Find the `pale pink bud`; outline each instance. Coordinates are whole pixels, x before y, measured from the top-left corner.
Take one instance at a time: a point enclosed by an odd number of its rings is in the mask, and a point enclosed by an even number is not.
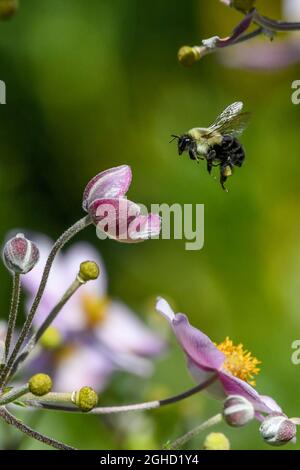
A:
[[[39,259],[39,251],[36,245],[31,241],[25,238],[24,234],[18,234],[8,241],[6,243],[3,250],[3,259],[5,264],[7,268],[15,273],[21,274],[25,274],[29,272],[35,266]]]
[[[260,433],[265,442],[271,445],[276,446],[280,446],[285,444],[293,440],[296,436],[296,425],[283,414],[278,414],[274,413],[265,418],[260,427]]]
[[[255,414],[253,405],[245,398],[239,395],[233,395],[226,398],[224,404],[223,413],[223,417],[226,422],[231,426],[236,427],[244,426],[253,419]]]

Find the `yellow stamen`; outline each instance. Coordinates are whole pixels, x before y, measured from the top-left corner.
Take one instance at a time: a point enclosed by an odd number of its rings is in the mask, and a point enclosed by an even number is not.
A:
[[[92,328],[99,324],[104,320],[106,315],[106,311],[110,301],[107,297],[102,297],[102,298],[86,294],[84,294],[82,298],[82,304],[85,317],[87,323],[87,327]]]
[[[260,370],[257,365],[261,363],[258,359],[252,356],[251,353],[243,349],[243,345],[239,343],[236,347],[231,340],[227,337],[223,342],[217,345],[218,349],[224,353],[226,357],[223,368],[234,376],[249,383],[250,385],[255,386],[255,380],[253,380],[253,377],[258,374]]]

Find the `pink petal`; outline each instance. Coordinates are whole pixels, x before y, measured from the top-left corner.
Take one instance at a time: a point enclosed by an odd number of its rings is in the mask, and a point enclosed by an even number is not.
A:
[[[105,319],[96,330],[97,337],[106,345],[113,350],[123,353],[130,353],[146,357],[151,357],[156,356],[162,352],[165,348],[165,344],[162,339],[149,328],[124,304],[118,301],[112,301],[107,310]]]
[[[128,231],[129,239],[133,242],[137,242],[142,241],[159,236],[161,228],[161,219],[159,215],[155,214],[151,214],[147,215],[141,215],[135,218],[130,224]]]
[[[271,43],[256,41],[250,44],[243,44],[234,46],[231,50],[223,50],[220,54],[220,59],[225,66],[236,68],[244,68],[258,70],[271,70],[284,68],[300,61],[300,53],[299,42],[294,41],[291,39],[287,39],[281,42]]]
[[[173,311],[166,300],[159,297],[156,306],[157,311],[167,318],[171,324],[178,341],[184,351],[187,355],[190,362],[194,362],[196,367],[206,370],[218,370],[222,365],[225,358],[224,354],[220,351],[206,335],[199,330],[190,325],[186,315],[179,313],[175,315]]]
[[[174,312],[167,301],[161,297],[158,297],[157,299],[156,306],[156,310],[160,313],[171,323],[175,318],[175,314]]]
[[[262,400],[269,409],[273,411],[271,412],[277,412],[281,413],[282,411],[282,409],[272,397],[263,395],[260,395],[261,400]]]
[[[131,183],[132,177],[131,168],[126,164],[103,171],[90,180],[85,189],[83,195],[83,209],[87,212],[91,203],[97,199],[108,198],[117,198],[126,194]]]
[[[240,395],[246,398],[252,403],[254,407],[256,412],[270,413],[279,409],[281,410],[279,406],[273,399],[269,399],[269,397],[260,396],[256,390],[250,385],[246,382],[223,371],[219,371],[219,378],[223,386],[226,395]]]
[[[109,361],[92,348],[83,346],[78,348],[71,354],[62,359],[58,363],[54,379],[54,383],[55,391],[66,392],[77,390],[84,386],[89,386],[98,391],[102,390],[106,385],[108,380],[114,369],[110,361]]]
[[[129,228],[134,220],[140,216],[140,206],[125,198],[120,198],[116,199],[96,199],[89,207],[89,212],[98,231],[106,233],[108,237],[117,241],[128,243],[141,240],[134,240],[130,238],[129,232]]]
[[[216,372],[212,370],[208,370],[198,367],[193,361],[188,358],[187,361],[187,365],[190,373],[194,380],[199,384],[204,382],[211,378]],[[224,400],[226,397],[222,385],[218,379],[205,389],[205,393],[206,393],[211,397],[218,400]]]
[[[174,331],[179,343],[191,361],[194,361],[196,365],[205,369],[209,369],[218,370],[222,365],[225,358],[224,354],[220,351],[206,335],[199,330],[190,325],[190,324],[185,314],[177,313],[172,323]]]

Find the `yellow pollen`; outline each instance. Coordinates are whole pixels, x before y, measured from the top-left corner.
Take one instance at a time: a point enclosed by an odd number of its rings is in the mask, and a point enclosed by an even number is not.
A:
[[[107,297],[102,297],[102,298],[86,294],[82,295],[82,304],[83,310],[88,328],[93,328],[104,320],[106,316],[106,311],[110,301]]]
[[[223,352],[226,357],[223,368],[234,376],[249,383],[250,385],[255,386],[256,384],[254,379],[253,381],[253,377],[258,374],[261,369],[257,367],[261,362],[257,358],[253,357],[249,351],[243,349],[243,345],[239,343],[236,347],[231,340],[227,337],[224,341],[217,346],[219,350]]]

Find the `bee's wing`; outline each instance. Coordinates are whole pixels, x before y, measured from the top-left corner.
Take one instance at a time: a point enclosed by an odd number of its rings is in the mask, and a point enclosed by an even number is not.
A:
[[[243,132],[247,125],[250,117],[250,113],[246,112],[241,112],[243,108],[243,102],[235,102],[229,106],[220,114],[212,125],[208,129],[207,138],[212,133],[217,131],[222,134],[226,134],[234,136],[237,136]]]

